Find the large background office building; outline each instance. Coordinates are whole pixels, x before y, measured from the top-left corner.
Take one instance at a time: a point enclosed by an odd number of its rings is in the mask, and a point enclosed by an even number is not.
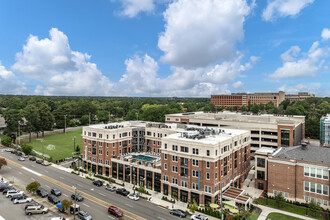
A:
[[[301,142],[305,137],[305,116],[298,116],[272,115],[268,114],[260,115],[256,115],[240,113],[226,112],[210,113],[196,112],[194,113],[187,113],[171,114],[165,115],[165,123],[171,123],[188,124],[202,126],[224,128],[247,130],[251,131],[251,152],[252,154],[261,147],[277,148],[281,146],[295,146],[301,143]]]
[[[278,107],[282,101],[286,100],[287,99],[291,101],[289,102],[297,101],[301,101],[314,96],[313,94],[309,94],[305,92],[300,92],[297,94],[290,94],[286,95],[284,91],[280,91],[276,93],[253,93],[249,94],[245,93],[233,93],[229,95],[224,94],[220,95],[211,95],[211,103],[213,103],[216,107],[219,106],[231,107],[236,106],[241,107],[244,105],[249,106],[247,105],[260,104],[266,104],[270,102],[274,103],[274,106]]]

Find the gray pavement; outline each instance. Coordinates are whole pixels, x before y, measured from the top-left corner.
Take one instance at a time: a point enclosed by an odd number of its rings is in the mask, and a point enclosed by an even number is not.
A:
[[[259,215],[258,220],[266,220],[268,215],[271,213],[279,213],[291,216],[302,219],[307,220],[315,220],[315,219],[300,215],[284,211],[277,209],[276,209],[261,205],[253,204],[254,205],[262,210],[261,214]]]

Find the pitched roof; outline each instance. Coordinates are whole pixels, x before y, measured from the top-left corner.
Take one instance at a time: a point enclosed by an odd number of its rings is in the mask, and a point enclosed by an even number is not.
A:
[[[282,147],[272,155],[272,156],[276,158],[289,159],[294,159],[300,161],[304,161],[322,164],[325,164],[330,165],[330,148],[327,148],[316,146],[307,145],[306,147],[299,145],[300,146],[288,147]]]

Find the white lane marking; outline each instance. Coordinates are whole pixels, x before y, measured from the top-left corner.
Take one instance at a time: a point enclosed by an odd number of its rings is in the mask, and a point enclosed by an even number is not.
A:
[[[38,176],[42,176],[43,175],[30,169],[25,167],[21,167],[27,171],[32,173]]]
[[[45,186],[49,188],[51,187],[47,185],[46,185]]]
[[[82,204],[88,207],[90,207],[90,206],[84,203]]]
[[[32,177],[31,180],[35,181],[34,177],[33,179]]]
[[[21,172],[17,172],[21,175],[23,174]]]
[[[89,190],[93,191],[95,189],[93,188]]]
[[[157,218],[163,220],[167,220],[163,218],[158,216]]]
[[[127,205],[129,207],[133,208],[133,206],[129,204],[124,204]]]
[[[63,195],[67,197],[69,196],[65,194],[64,194]]]
[[[109,215],[108,216],[109,218],[114,219],[115,219],[115,218]]]
[[[1,216],[0,215],[0,220],[7,220]]]
[[[65,179],[64,178],[60,176],[61,179]]]
[[[32,165],[30,166],[35,167],[35,165]]]
[[[106,195],[101,193],[98,193],[101,195],[106,197]]]

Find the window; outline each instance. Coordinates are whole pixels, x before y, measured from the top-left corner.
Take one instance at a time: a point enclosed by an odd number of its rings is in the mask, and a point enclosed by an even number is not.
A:
[[[321,194],[322,192],[322,184],[317,184],[317,193]]]
[[[102,142],[98,142],[98,145],[101,146],[104,144]]]
[[[289,195],[286,191],[284,194],[285,199],[286,198],[290,197],[289,196]]]
[[[98,163],[102,163],[102,159],[100,159],[99,158]]]
[[[218,173],[215,173],[215,179],[219,178],[218,177]]]
[[[115,147],[115,143],[113,143],[113,147]]]
[[[318,168],[317,171],[317,178],[322,178],[322,172],[323,170]]]
[[[311,168],[311,172],[310,175],[311,177],[315,177],[316,176],[315,169],[316,168]]]
[[[309,176],[309,167],[304,167],[304,174],[305,176]]]
[[[167,164],[165,162],[164,167],[164,169],[167,170]]]
[[[181,186],[187,188],[188,186],[187,182],[186,181],[182,181],[181,184]]]
[[[198,184],[194,183],[192,183],[192,189],[198,190]]]
[[[198,155],[199,155],[199,149],[195,148],[193,148],[193,154]]]
[[[215,162],[215,166],[217,169],[218,165],[218,161]]]
[[[210,168],[210,162],[208,160],[206,163],[206,168]]]
[[[218,154],[218,150],[215,150],[215,156],[219,155]]]
[[[210,173],[207,172],[206,175],[206,179],[209,180],[210,178]]]
[[[176,166],[172,166],[172,172],[176,172],[177,174],[178,170],[178,167]]]
[[[96,137],[96,133],[92,133],[92,136],[95,137]]]
[[[102,138],[102,134],[99,134],[99,138]]]
[[[176,145],[172,145],[172,150],[174,151],[178,151],[178,146]]]
[[[106,160],[105,163],[107,165],[109,165],[109,160]]]
[[[276,196],[277,194],[277,190],[273,190],[274,195]]]
[[[169,178],[167,175],[164,175],[163,178],[163,180],[168,182]]]
[[[180,148],[182,153],[183,152],[188,153],[189,152],[189,148],[184,146],[181,146]]]
[[[106,150],[106,156],[110,155],[109,154],[108,150],[107,152]]]
[[[212,187],[208,186],[204,186],[204,191],[210,193],[212,193]]]
[[[327,200],[323,200],[323,204],[324,206],[328,206],[328,201]]]
[[[329,186],[327,185],[323,185],[323,194],[327,196],[328,196],[329,188]]]
[[[323,169],[323,179],[328,179],[328,177],[329,171],[327,169]]]
[[[305,181],[304,180],[304,185],[305,191],[309,191],[310,190],[309,187],[309,182]]]
[[[257,166],[260,167],[265,168],[265,159],[261,158],[257,158]]]
[[[98,151],[99,155],[102,155],[102,150],[100,150]]]
[[[178,183],[178,179],[174,178],[172,178],[172,183],[177,185]]]
[[[178,157],[176,156],[172,156],[172,161],[174,162],[178,162]]]
[[[194,170],[192,170],[192,176],[194,177],[198,177],[198,171]]]
[[[206,156],[210,156],[210,150],[207,150],[206,154],[208,155]]]
[[[167,148],[167,144],[165,142],[164,147],[166,150]]]
[[[315,192],[315,183],[310,183],[310,190],[311,192]]]
[[[115,139],[115,135],[113,135],[113,139]]]
[[[263,171],[257,171],[257,179],[261,180],[265,180],[265,172]]]
[[[164,160],[167,160],[167,154],[164,154]]]
[[[307,196],[305,196],[304,199],[307,204],[309,201],[309,197]]]
[[[192,165],[195,166],[199,166],[199,161],[194,159],[192,159]]]

